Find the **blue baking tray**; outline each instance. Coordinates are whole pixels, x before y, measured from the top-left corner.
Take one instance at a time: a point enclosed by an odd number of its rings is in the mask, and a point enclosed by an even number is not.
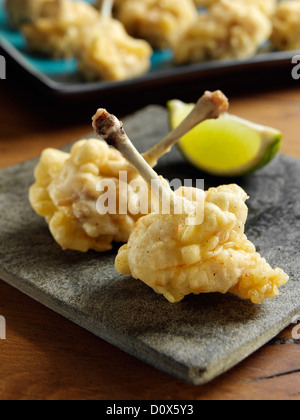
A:
[[[262,52],[246,60],[213,61],[190,65],[178,66],[173,61],[172,50],[154,51],[151,61],[151,68],[149,72],[141,77],[119,82],[86,82],[80,76],[77,70],[77,63],[75,59],[54,59],[43,56],[39,56],[30,52],[27,47],[26,42],[21,33],[10,26],[5,9],[4,0],[0,0],[0,46],[4,55],[8,55],[40,84],[51,92],[60,95],[73,95],[117,92],[125,88],[133,91],[145,87],[149,88],[190,80],[204,79],[208,77],[219,77],[229,72],[237,72],[259,68],[268,69],[276,66],[291,65],[292,57],[298,52]]]

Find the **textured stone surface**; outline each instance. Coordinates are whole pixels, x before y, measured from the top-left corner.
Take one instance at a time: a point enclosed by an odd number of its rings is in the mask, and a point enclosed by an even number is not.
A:
[[[27,197],[29,187],[33,181],[33,170],[37,159],[0,171],[0,278],[47,306],[97,335],[154,366],[189,382],[200,384],[207,382],[236,364],[267,342],[288,325],[296,314],[300,314],[300,261],[299,257],[300,241],[300,161],[280,155],[271,165],[254,175],[235,180],[252,196],[248,203],[250,211],[247,232],[262,254],[272,265],[282,267],[291,277],[290,282],[282,288],[280,297],[266,302],[261,306],[256,306],[235,296],[215,294],[211,295],[189,296],[183,302],[173,305],[140,282],[118,274],[113,266],[117,247],[113,252],[102,254],[91,252],[85,254],[69,251],[63,252],[53,240],[44,221],[31,210]],[[127,132],[141,152],[149,145],[157,141],[168,131],[165,111],[157,106],[143,111],[124,121]],[[202,174],[185,163],[175,148],[171,154],[162,159],[157,171],[169,179],[178,178],[202,179]],[[205,188],[229,181],[205,177]]]

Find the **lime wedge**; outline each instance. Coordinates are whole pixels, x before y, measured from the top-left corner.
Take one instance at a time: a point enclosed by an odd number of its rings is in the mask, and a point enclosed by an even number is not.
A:
[[[208,173],[221,176],[239,176],[256,171],[269,163],[276,155],[281,148],[282,133],[276,129],[256,124],[225,112],[218,120],[208,120],[200,124],[190,131],[178,142],[178,146],[184,157],[192,164],[199,169]],[[192,110],[195,104],[187,104],[178,100],[172,100],[167,103],[169,114],[171,129],[175,129]]]

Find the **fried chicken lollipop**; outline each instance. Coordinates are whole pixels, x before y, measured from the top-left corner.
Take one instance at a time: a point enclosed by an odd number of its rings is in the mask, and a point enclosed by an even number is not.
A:
[[[147,40],[153,48],[160,49],[168,48],[174,46],[177,42],[180,36],[197,18],[198,13],[193,0],[123,0],[116,3],[116,16],[124,25],[129,34],[135,37]]]
[[[280,2],[274,15],[272,20],[273,26],[273,31],[271,37],[271,42],[273,46],[280,50],[286,51],[289,50],[300,50],[300,1],[292,0]]]
[[[82,32],[84,28],[96,24],[100,18],[100,13],[90,4],[83,1],[61,0],[57,0],[57,5],[54,12],[50,15],[42,16],[35,20],[22,26],[21,30],[27,42],[29,47],[32,51],[56,58],[72,58],[76,56],[80,48],[80,41],[82,37]]]
[[[31,205],[37,214],[45,218],[54,239],[64,249],[69,249],[86,252],[90,249],[100,252],[111,250],[113,242],[125,242],[130,234],[139,215],[133,214],[128,211],[124,214],[99,214],[97,207],[97,201],[108,185],[107,180],[110,180],[116,192],[116,200],[117,204],[122,193],[128,197],[128,202],[135,201],[137,195],[126,183],[121,185],[119,178],[119,171],[125,170],[129,167],[126,162],[118,152],[109,148],[103,141],[95,139],[76,141],[69,154],[53,149],[47,149],[42,153],[41,158],[35,170],[35,183],[30,189],[29,197]],[[132,170],[128,175],[128,182],[139,176]],[[143,190],[147,192],[147,184],[140,178],[139,185],[144,186]]]
[[[253,56],[261,45],[269,38],[272,29],[270,20],[257,6],[245,1],[237,0],[220,0],[212,5],[207,12],[200,14],[197,20],[183,35],[180,40],[174,48],[174,55],[175,61],[179,64],[198,62],[207,60],[228,59],[243,59]]]
[[[52,16],[56,13],[59,1],[57,0],[6,0],[6,7],[11,24],[15,27],[18,28],[25,23],[31,22],[39,18]]]
[[[151,59],[153,51],[149,43],[144,40],[134,38],[127,33],[122,23],[117,20],[112,18],[112,12],[113,0],[104,0],[102,4],[101,17],[96,24],[86,27],[83,31],[77,56],[78,60],[78,69],[81,75],[88,81],[99,80],[124,80],[140,76],[146,73],[151,68]]]
[[[261,11],[268,16],[270,16],[275,12],[278,2],[277,0],[238,0],[241,2],[247,2],[254,5],[258,6]],[[218,2],[220,2],[220,0],[195,0],[196,5],[202,7],[210,7]]]
[[[44,218],[49,225],[50,232],[58,244],[64,249],[70,249],[85,252],[91,249],[101,252],[110,250],[115,242],[127,242],[136,222],[142,215],[139,211],[138,202],[148,199],[148,188],[147,184],[138,173],[118,151],[109,147],[103,140],[95,139],[77,141],[68,153],[53,149],[47,149],[43,152],[40,160],[35,170],[35,184],[30,188],[29,197],[31,205],[35,212]],[[178,128],[173,131],[164,139],[143,155],[150,166],[155,166],[158,159],[170,150],[171,146],[193,127],[208,118],[217,118],[223,110],[227,99],[219,92],[207,93],[199,100],[195,109],[183,122]],[[113,212],[99,211],[98,200],[106,194],[105,190],[109,185],[115,196],[110,199],[115,201],[117,210],[121,200],[126,203],[126,208],[122,213],[117,211]],[[103,113],[100,108],[93,119],[93,126],[97,132]],[[140,190],[138,194],[130,183],[134,179],[138,181]],[[127,181],[119,177],[120,172],[127,172]]]
[[[121,248],[116,259],[116,269],[123,274],[129,274],[145,283],[172,303],[181,301],[186,295],[216,292],[224,293],[231,292],[251,301],[256,304],[261,304],[266,298],[273,298],[279,294],[279,287],[288,282],[288,276],[279,268],[273,269],[256,251],[255,247],[247,238],[244,232],[248,211],[246,204],[247,194],[238,185],[228,185],[210,189],[205,193],[193,188],[181,188],[174,193],[136,151],[117,119],[110,115],[106,115],[99,130],[106,141],[117,148],[137,169],[147,182],[154,188],[161,203],[161,210],[165,208],[165,203],[170,203],[169,213],[162,211],[153,213],[140,218],[130,236],[128,243]]]

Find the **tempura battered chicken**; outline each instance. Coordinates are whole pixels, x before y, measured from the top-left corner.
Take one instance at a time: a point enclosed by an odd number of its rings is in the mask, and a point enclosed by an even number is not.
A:
[[[280,2],[272,20],[273,26],[273,32],[271,36],[271,42],[273,46],[280,50],[296,50],[300,49],[300,1],[292,0]]]
[[[243,1],[247,1],[252,4],[258,6],[261,11],[269,17],[271,17],[277,8],[278,2],[277,0],[245,0]]]
[[[25,23],[31,22],[39,18],[52,16],[56,13],[58,6],[59,0],[6,0],[6,7],[10,21],[14,27],[19,27]]]
[[[146,41],[134,39],[128,35],[120,22],[111,18],[108,5],[112,2],[105,1],[103,7],[105,14],[101,14],[91,5],[83,1],[57,0],[56,13],[51,16],[40,18],[22,27],[24,35],[31,50],[53,57],[60,58],[77,57],[79,73],[87,80],[123,80],[139,76],[147,72],[151,65],[152,48]]]
[[[208,190],[205,194],[204,215],[203,223],[198,226],[190,226],[186,224],[186,214],[180,215],[165,215],[151,214],[140,219],[129,239],[128,244],[121,248],[116,259],[116,267],[119,272],[125,274],[130,274],[135,278],[141,280],[171,302],[180,302],[186,295],[193,294],[217,292],[224,293],[230,292],[236,294],[257,304],[261,304],[265,299],[276,297],[279,293],[279,287],[285,284],[288,280],[288,276],[280,269],[273,270],[267,262],[257,253],[253,244],[249,241],[244,233],[244,227],[247,219],[246,194],[238,185],[228,185]],[[178,196],[187,196],[192,193],[185,188],[176,192]]]
[[[199,15],[197,20],[184,34],[174,49],[175,61],[180,64],[185,63],[197,62],[206,60],[235,58],[242,59],[250,57],[256,53],[261,44],[265,42],[269,37],[271,33],[271,24],[269,19],[255,5],[239,0],[221,0],[212,5],[208,12]]]
[[[122,24],[117,20],[110,18],[102,18],[97,24],[85,29],[82,35],[81,43],[78,53],[78,68],[81,75],[87,80],[124,80],[143,75],[151,68],[151,57],[153,53],[152,49],[146,41],[136,39],[128,35]]]
[[[279,287],[288,282],[288,276],[280,269],[273,270],[267,262],[257,253],[253,244],[247,239],[244,230],[248,212],[246,204],[247,194],[237,185],[222,186],[208,190],[203,197],[201,191],[194,188],[181,188],[174,193],[158,176],[138,153],[126,135],[124,129],[115,117],[104,111],[99,131],[105,140],[119,150],[140,173],[156,193],[161,205],[159,210],[140,218],[130,236],[128,243],[121,248],[116,259],[116,269],[123,274],[129,274],[145,283],[171,302],[179,302],[188,294],[218,292],[223,293],[232,292],[259,305],[266,299],[279,295]],[[166,203],[169,203],[169,208],[166,212]]]
[[[92,139],[76,142],[72,148],[71,153],[67,153],[52,149],[47,149],[43,152],[40,160],[35,170],[35,183],[30,189],[29,197],[31,205],[37,214],[44,217],[56,242],[64,249],[71,249],[85,252],[91,249],[101,252],[110,250],[115,242],[127,242],[136,222],[142,215],[150,212],[152,203],[148,198],[149,191],[147,183],[119,152],[110,147],[102,140]],[[147,152],[143,156],[151,166],[155,166],[158,159],[170,150],[171,146],[196,125],[208,118],[217,118],[221,113],[227,111],[228,101],[219,91],[213,93],[207,92],[200,98],[195,108],[183,123]],[[101,108],[93,117],[93,125],[97,133],[102,120],[103,111]],[[104,211],[98,206],[99,200],[107,199],[115,206]],[[120,172],[126,172],[127,178],[120,177]],[[110,189],[110,193],[106,194],[106,187]],[[136,185],[130,184],[133,179]],[[122,203],[122,211],[120,211],[120,203]]]
[[[100,13],[90,4],[83,1],[62,0],[58,0],[59,4],[55,14],[47,17],[42,17],[30,23],[23,25],[21,29],[25,37],[29,47],[32,51],[56,58],[70,58],[76,56],[77,52],[80,47],[80,41],[82,36],[82,32],[84,28],[95,24],[100,20]]]
[[[257,5],[260,9],[262,11],[268,16],[271,16],[274,12],[277,6],[278,1],[276,0],[240,0],[240,2],[247,2],[250,4]],[[195,0],[196,5],[199,6],[209,7],[216,3],[220,1],[221,0]]]
[[[129,34],[135,37],[145,39],[151,44],[153,48],[161,49],[171,47],[176,44],[180,36],[196,19],[198,14],[195,6],[192,0],[126,0],[117,3],[116,16],[124,25]]]
[[[97,201],[100,196],[99,188],[103,180],[109,179],[114,183],[116,190],[116,201],[117,207],[120,199],[119,194],[127,194],[128,202],[135,202],[139,196],[127,184],[120,186],[119,175],[120,170],[128,170],[128,164],[120,153],[108,147],[104,141],[94,139],[78,141],[72,148],[70,154],[52,149],[46,149],[42,154],[40,161],[35,170],[36,183],[31,187],[29,196],[32,207],[38,214],[46,219],[52,235],[58,244],[64,249],[71,249],[85,252],[91,249],[101,252],[111,250],[113,242],[126,242],[140,214],[131,214],[128,208],[126,214],[100,214],[97,210]],[[139,176],[135,171],[128,171],[128,182]],[[144,191],[147,197],[148,189],[144,180],[140,176],[139,184],[145,187],[139,195]]]

